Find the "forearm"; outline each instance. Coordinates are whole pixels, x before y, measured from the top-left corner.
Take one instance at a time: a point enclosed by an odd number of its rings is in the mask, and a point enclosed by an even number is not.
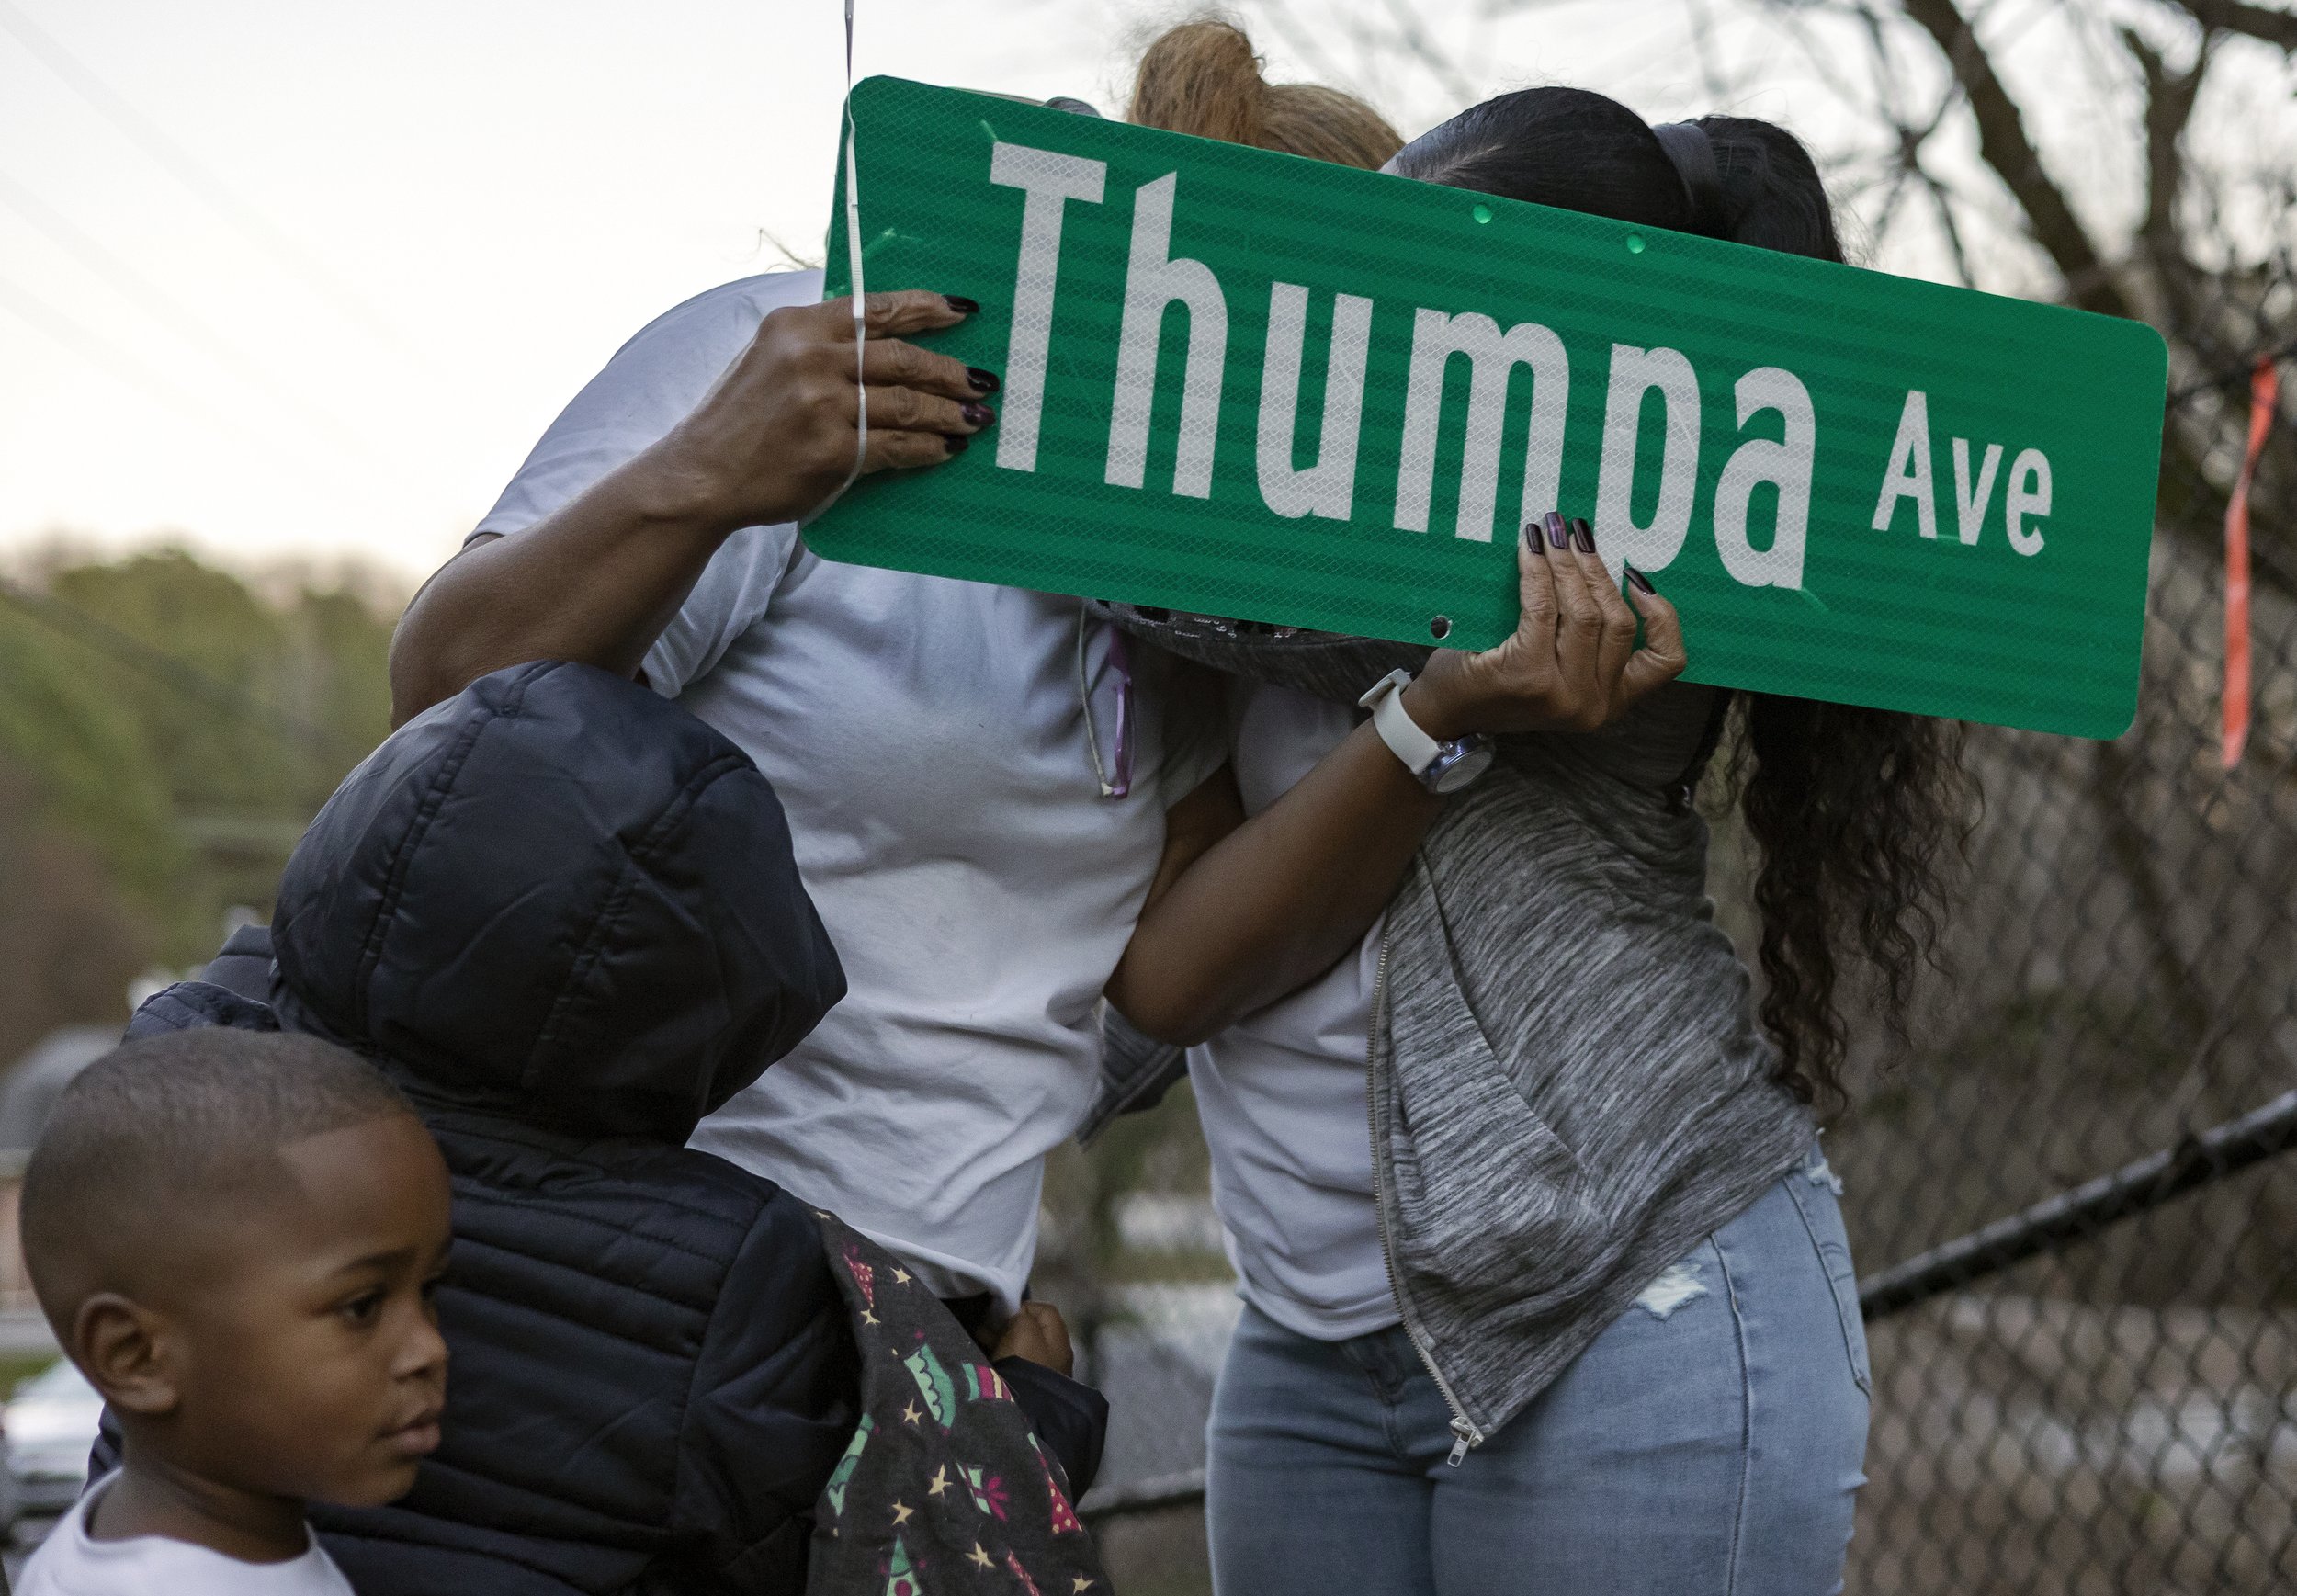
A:
[[[860,331],[866,334],[858,375],[868,385],[871,427],[860,434],[853,307],[847,300],[773,311],[705,396],[663,436],[553,515],[514,538],[474,546],[442,567],[411,606],[394,636],[390,662],[394,719],[401,722],[492,671],[536,658],[571,659],[623,673],[634,673],[724,539],[739,527],[795,522],[861,471],[922,468],[945,461],[995,417],[979,400],[997,388],[995,376],[902,341],[900,334],[948,329],[979,307],[937,294],[907,290],[866,296]]]
[[[1136,1027],[1161,1040],[1192,1045],[1313,980],[1354,947],[1387,904],[1442,802],[1408,772],[1368,723],[1357,729],[1279,800],[1203,852],[1145,911],[1108,989],[1108,998]]]
[[[394,634],[389,662],[396,725],[495,669],[537,658],[569,659],[630,675],[672,617],[731,527],[706,492],[651,450],[614,470],[553,515],[516,536],[474,544],[440,569],[411,605]]]
[[[1247,822],[1229,787],[1225,809],[1205,801],[1210,782],[1169,814],[1165,859],[1106,996],[1137,1029],[1163,1041],[1193,1044],[1311,981],[1356,945],[1390,899],[1443,800],[1428,792],[1365,723],[1280,799]],[[1405,714],[1431,738],[1599,729],[1685,667],[1677,613],[1632,571],[1633,603],[1623,597],[1596,552],[1591,529],[1554,514],[1524,528],[1517,554],[1522,615],[1516,632],[1496,648],[1471,654],[1440,651],[1399,696]]]

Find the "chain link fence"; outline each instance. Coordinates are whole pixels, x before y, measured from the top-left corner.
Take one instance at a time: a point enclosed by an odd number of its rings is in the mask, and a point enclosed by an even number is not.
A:
[[[1829,1132],[1869,1320],[1874,1420],[1847,1588],[1861,1596],[2116,1596],[2297,1591],[2297,592],[2285,549],[2297,515],[2297,453],[2284,422],[2269,448],[2254,504],[2260,554],[2252,607],[2257,713],[2242,765],[2223,770],[2218,739],[2224,619],[2222,517],[2247,400],[2246,373],[2181,392],[2169,419],[2196,446],[2170,452],[2152,574],[2141,707],[2131,732],[2110,745],[1974,727],[1968,748],[1985,796],[1937,973],[1918,996],[1911,1048],[1863,1034],[1852,1051],[1853,1107]],[[1201,1517],[1202,1422],[1211,1387],[1203,1309],[1186,1334],[1119,1307],[1097,1344],[1118,1412],[1107,1479],[1092,1500],[1121,1588],[1148,1596],[1205,1590]],[[1715,891],[1735,931],[1750,931],[1737,839],[1719,825]]]
[[[2277,1157],[2297,1136],[2297,614],[2284,563],[2260,561],[2252,610],[2257,713],[2244,763],[2223,771],[2219,741],[2224,581],[2217,507],[2237,464],[2223,450],[2166,464],[2167,501],[2192,506],[2156,538],[2139,719],[2110,745],[1982,728],[1970,743],[1986,801],[1949,938],[1950,970],[1926,992],[1913,1055],[1887,1067],[1870,1045],[1853,1113],[1830,1137],[1866,1300],[1874,1374],[1873,1426],[1849,1589],[1893,1596],[2297,1590],[2297,1157]],[[2255,510],[2261,548],[2285,549],[2296,481],[2285,426],[2266,460]],[[2186,394],[2170,422],[2191,436],[2239,438],[2246,378]]]

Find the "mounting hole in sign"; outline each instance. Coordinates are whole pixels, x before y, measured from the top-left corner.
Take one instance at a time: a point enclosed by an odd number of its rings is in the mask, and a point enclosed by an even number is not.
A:
[[[1448,636],[1452,628],[1452,624],[1448,617],[1441,614],[1432,617],[1429,624],[1430,634],[1440,641]]]
[[[1631,232],[1626,236],[1625,243],[1627,250],[1632,254],[1640,254],[1645,250],[1646,241],[1640,233]]]
[[[1488,205],[1478,202],[1471,209],[1471,215],[1477,223],[1487,223],[1490,221],[1493,213]]]

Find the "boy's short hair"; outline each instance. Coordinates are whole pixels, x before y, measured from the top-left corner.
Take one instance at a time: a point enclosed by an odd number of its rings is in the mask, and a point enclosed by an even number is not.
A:
[[[126,1043],[86,1068],[62,1093],[27,1168],[19,1203],[25,1264],[51,1326],[64,1338],[82,1300],[96,1289],[135,1290],[135,1261],[153,1258],[154,1235],[175,1221],[212,1212],[216,1198],[259,1186],[273,1176],[271,1153],[304,1138],[413,1110],[390,1080],[349,1051],[313,1036],[211,1027],[173,1033]]]

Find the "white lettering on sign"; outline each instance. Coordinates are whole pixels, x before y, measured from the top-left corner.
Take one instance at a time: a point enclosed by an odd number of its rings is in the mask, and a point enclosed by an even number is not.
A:
[[[1027,472],[1035,470],[1054,303],[1064,205],[1069,199],[1097,204],[1103,200],[1105,163],[1000,141],[992,147],[990,183],[1024,189],[1025,198],[1001,411],[996,465]]]
[[[1352,514],[1373,301],[1354,295],[1336,294],[1327,363],[1324,403],[1317,464],[1305,470],[1294,469],[1293,456],[1308,289],[1300,284],[1272,283],[1258,433],[1257,470],[1262,498],[1275,514],[1289,518],[1308,515],[1346,522]]]
[[[1465,354],[1470,360],[1469,399],[1455,520],[1457,538],[1491,542],[1508,385],[1515,364],[1532,368],[1533,387],[1519,526],[1558,507],[1569,372],[1564,345],[1549,328],[1531,322],[1513,325],[1502,335],[1494,319],[1476,311],[1452,315],[1425,308],[1417,311],[1408,382],[1394,524],[1398,530],[1427,531],[1445,372],[1451,357]]]
[[[1739,379],[1735,390],[1738,425],[1742,428],[1760,411],[1777,410],[1785,421],[1782,441],[1757,438],[1740,444],[1726,462],[1717,486],[1713,514],[1717,551],[1727,572],[1743,586],[1801,588],[1816,446],[1815,412],[1806,388],[1793,373],[1774,366],[1751,370]],[[1768,549],[1755,550],[1747,532],[1748,507],[1756,485],[1768,481],[1779,490],[1775,526]]]
[[[1211,270],[1199,260],[1170,257],[1170,242],[1178,174],[1168,174],[1137,189],[1104,480],[1110,485],[1143,487],[1164,311],[1176,300],[1186,308],[1189,329],[1173,492],[1201,499],[1209,498],[1226,353],[1228,317],[1222,289]]]
[[[1872,526],[1875,531],[1888,531],[1900,497],[1915,499],[1920,537],[1935,539],[1937,529],[1926,393],[1918,390],[1907,393]]]
[[[1519,526],[1560,506],[1570,370],[1566,345],[1550,327],[1528,321],[1503,329],[1490,314],[1417,308],[1407,370],[1393,523],[1399,531],[1430,530],[1446,378],[1456,355],[1470,362],[1454,536],[1492,542],[1510,388],[1517,366],[1528,367],[1532,382]],[[1103,481],[1112,486],[1144,487],[1166,312],[1178,303],[1188,318],[1171,492],[1202,500],[1211,497],[1229,325],[1223,287],[1207,264],[1171,253],[1179,174],[1171,172],[1136,188]],[[1697,372],[1680,350],[1612,344],[1593,511],[1598,544],[1615,578],[1628,566],[1661,572],[1678,558],[1688,537],[1699,482],[1703,405]],[[1349,522],[1352,514],[1374,319],[1372,299],[1334,291],[1315,460],[1295,465],[1311,289],[1298,283],[1271,282],[1257,423],[1255,471],[1261,499],[1276,516]],[[1816,463],[1816,413],[1806,383],[1783,367],[1748,370],[1734,385],[1737,428],[1742,435],[1763,411],[1780,414],[1780,436],[1737,437],[1716,481],[1711,518],[1717,557],[1740,587],[1803,588]],[[990,182],[1024,192],[996,465],[1027,473],[1036,470],[1066,204],[1103,202],[1106,163],[1000,141],[992,145]],[[1979,547],[1999,483],[2007,542],[2021,558],[2041,554],[2053,500],[2052,466],[2043,452],[2010,446],[1951,437],[1955,530],[1961,547]],[[1871,523],[1888,533],[1902,499],[1914,500],[1918,536],[1938,541],[1940,516],[1927,392],[1907,391]],[[1663,414],[1655,508],[1646,525],[1634,517],[1645,401],[1656,390]],[[1776,513],[1761,548],[1749,523],[1758,489],[1775,489]]]
[[[1645,572],[1664,570],[1680,551],[1689,527],[1695,493],[1700,437],[1700,398],[1694,368],[1679,350],[1613,345],[1594,516],[1595,538],[1609,567],[1632,564]],[[1665,418],[1658,503],[1649,526],[1636,526],[1632,515],[1632,500],[1643,398],[1654,389],[1662,396]]]
[[[1986,445],[1975,489],[1972,485],[1970,472],[1970,440],[1958,436],[1951,440],[1954,469],[1958,536],[1964,547],[1977,544],[2003,451],[2001,444]]]
[[[1915,499],[1918,531],[1924,538],[1937,538],[1937,522],[1926,393],[1913,390],[1907,397],[1872,524],[1873,530],[1888,531],[1900,498]],[[2015,457],[2005,498],[2005,528],[2010,547],[2020,555],[2032,556],[2043,548],[2043,533],[2024,526],[2024,516],[2049,515],[2051,495],[2050,465],[2041,450],[2027,448]],[[1958,436],[1951,439],[1957,538],[1963,546],[1978,545],[2005,447],[1999,444],[1985,445],[1973,481],[1971,440]]]
[[[1445,377],[1454,355],[1471,362],[1454,536],[1491,542],[1509,386],[1516,365],[1530,367],[1533,386],[1519,525],[1559,505],[1570,368],[1561,339],[1536,322],[1501,328],[1490,315],[1419,308],[1414,317],[1394,515],[1397,530],[1429,530]],[[1171,254],[1177,173],[1137,188],[1104,480],[1113,486],[1143,487],[1164,316],[1176,301],[1187,313],[1189,333],[1172,492],[1209,498],[1227,352],[1228,315],[1222,287],[1207,265]],[[1593,518],[1607,566],[1662,571],[1680,553],[1693,511],[1702,430],[1698,376],[1680,351],[1613,344]],[[1272,282],[1258,422],[1256,469],[1262,500],[1278,516],[1352,517],[1374,306],[1370,299],[1335,292],[1316,462],[1294,465],[1310,289],[1297,283]],[[1748,370],[1734,386],[1738,429],[1765,410],[1781,414],[1782,436],[1740,440],[1722,468],[1712,511],[1716,550],[1727,573],[1742,586],[1800,589],[1805,567],[1816,439],[1815,408],[1805,382],[1782,367]],[[1035,470],[1066,202],[1103,202],[1105,163],[1000,142],[992,150],[990,181],[1025,192],[997,461],[1004,469]],[[1887,532],[1902,498],[1914,499],[1918,535],[1935,541],[1939,524],[1926,391],[1907,392],[1872,525]],[[2052,499],[2051,464],[2040,449],[2023,449],[2012,463],[2004,499],[2007,540],[2021,557],[2041,552]],[[1952,438],[1956,531],[1962,546],[1979,544],[2007,447]],[[1656,389],[1665,416],[1656,509],[1645,526],[1632,513],[1644,400]],[[1766,546],[1757,549],[1748,523],[1755,490],[1767,483],[1777,489],[1776,518]]]
[[[2009,545],[2020,555],[2031,556],[2040,552],[2045,543],[2042,530],[2025,528],[2021,521],[2026,515],[2048,515],[2051,509],[2051,469],[2045,455],[2039,449],[2026,448],[2014,460],[2006,497],[2006,524]]]

